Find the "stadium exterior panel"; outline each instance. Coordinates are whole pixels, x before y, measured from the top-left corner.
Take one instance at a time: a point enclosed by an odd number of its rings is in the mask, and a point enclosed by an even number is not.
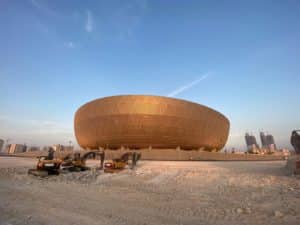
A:
[[[168,149],[180,147],[182,149],[191,149],[220,150],[225,144],[227,140],[229,131],[229,120],[224,116],[218,112],[205,106],[187,101],[178,99],[158,96],[136,95],[125,95],[121,96],[114,96],[97,99],[86,104],[79,108],[75,115],[74,127],[75,129],[75,135],[80,146],[85,149],[96,149],[101,148],[117,149],[122,147],[134,149],[153,147],[152,148]]]

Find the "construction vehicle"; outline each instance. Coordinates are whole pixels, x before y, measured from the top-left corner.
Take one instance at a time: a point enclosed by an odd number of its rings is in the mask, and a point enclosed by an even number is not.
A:
[[[124,154],[119,158],[111,160],[105,163],[104,162],[105,156],[105,152],[96,150],[97,151],[90,151],[82,155],[78,152],[79,153],[70,154],[62,158],[54,158],[54,149],[49,149],[48,156],[44,156],[38,157],[37,165],[35,169],[29,169],[27,173],[36,176],[45,177],[49,175],[57,175],[61,172],[76,172],[88,170],[90,169],[86,164],[87,159],[91,158],[95,159],[96,157],[100,157],[100,162],[99,169],[103,169],[104,166],[104,172],[114,172],[122,170],[128,165],[129,165],[131,169],[134,169],[138,160],[141,158],[141,154],[134,152],[128,152]]]
[[[300,154],[300,130],[296,130],[292,131],[291,139],[291,143],[295,150],[296,154]]]
[[[30,169],[28,170],[28,174],[43,177],[50,175],[58,175],[59,173],[60,166],[63,161],[63,160],[58,158],[54,158],[54,150],[55,149],[51,148],[50,149],[47,156],[40,156],[39,155],[37,164],[36,169]]]
[[[294,174],[300,174],[300,130],[293,130],[291,136],[291,143],[294,148],[295,151],[297,155],[293,156],[290,157],[287,162],[287,168]]]
[[[98,155],[100,159],[100,165],[99,169],[103,169],[105,154],[103,151],[90,151],[88,152],[83,154],[83,156],[80,155],[80,153],[75,153],[72,155],[70,155],[66,156],[61,164],[61,168],[62,170],[75,171],[82,171],[89,170],[90,168],[86,166],[86,160],[90,158],[91,158],[95,159]]]
[[[54,150],[51,148],[48,153],[48,156],[42,156],[38,157],[38,160],[37,165],[35,169],[30,169],[28,170],[28,174],[29,174],[41,177],[45,177],[49,175],[58,175],[63,170],[64,172],[68,171],[72,172],[77,171],[84,171],[89,169],[90,168],[86,166],[86,160],[91,157],[95,159],[98,155],[100,158],[100,169],[103,169],[104,159],[105,155],[104,152],[98,151],[90,151],[80,156],[80,153],[78,153],[70,154],[63,158],[54,158]]]
[[[129,165],[131,169],[134,169],[136,165],[138,160],[141,158],[141,154],[136,152],[126,152],[128,153],[124,153],[120,158],[118,158],[105,162],[104,167],[104,172],[114,173],[122,170],[125,169],[126,166]]]

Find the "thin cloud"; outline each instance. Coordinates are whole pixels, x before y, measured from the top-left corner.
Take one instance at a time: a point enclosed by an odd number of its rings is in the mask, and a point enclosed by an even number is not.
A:
[[[37,0],[32,0],[30,1],[33,6],[34,7],[40,11],[48,15],[49,16],[59,17],[59,14],[55,11],[48,7],[45,1]]]
[[[86,13],[87,14],[85,26],[85,30],[88,32],[92,32],[93,30],[94,24],[92,12],[89,10],[87,10]]]
[[[208,74],[205,74],[203,75],[199,78],[198,78],[195,80],[189,83],[178,88],[172,92],[168,94],[168,97],[172,97],[176,96],[181,93],[191,88],[207,78],[208,76]]]
[[[148,1],[146,0],[134,0],[136,1],[125,2],[121,4],[111,13],[111,17],[112,27],[114,27],[117,33],[118,39],[123,40],[132,37],[135,32],[136,29],[141,26],[142,21],[148,9]]]
[[[40,2],[36,0],[32,0],[30,1],[33,6],[41,10],[44,10],[44,8],[40,3]]]
[[[65,42],[64,45],[65,47],[70,48],[75,48],[75,44],[74,43],[70,41],[71,42]]]

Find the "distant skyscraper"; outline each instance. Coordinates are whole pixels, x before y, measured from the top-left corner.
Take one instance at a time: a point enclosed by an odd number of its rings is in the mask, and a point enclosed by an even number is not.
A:
[[[248,133],[245,134],[245,139],[248,151],[249,150],[253,150],[251,149],[256,148],[258,149],[259,148],[259,144],[258,146],[256,139],[254,135],[251,135]]]
[[[260,132],[260,136],[262,148],[268,148],[268,144],[266,136],[264,132]]]
[[[266,135],[267,144],[269,149],[276,150],[276,146],[273,135],[269,134],[270,135]]]
[[[263,148],[271,150],[276,150],[276,146],[273,135],[269,134],[266,135],[264,132],[260,132],[260,136],[262,145],[262,149]]]

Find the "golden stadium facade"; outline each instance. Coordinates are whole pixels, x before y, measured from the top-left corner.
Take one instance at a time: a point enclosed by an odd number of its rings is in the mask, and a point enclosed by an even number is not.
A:
[[[155,148],[168,149],[172,148],[191,149],[220,150],[225,144],[227,140],[229,131],[229,121],[225,116],[214,110],[199,104],[173,98],[156,96],[138,95],[124,95],[118,96],[106,97],[89,102],[79,108],[75,115],[74,128],[75,126],[75,135],[80,146],[85,149],[96,149],[100,148],[117,149],[123,147],[132,149],[149,148]]]

